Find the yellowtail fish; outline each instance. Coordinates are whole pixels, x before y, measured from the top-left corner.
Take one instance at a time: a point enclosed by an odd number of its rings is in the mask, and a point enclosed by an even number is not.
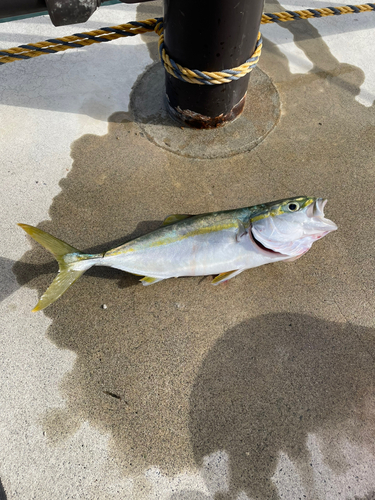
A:
[[[59,265],[59,273],[32,311],[42,310],[55,301],[87,270],[93,266],[109,266],[143,277],[140,281],[147,286],[171,277],[217,275],[211,283],[215,285],[232,278],[247,269],[273,262],[296,260],[309,250],[314,242],[338,228],[333,222],[325,218],[323,210],[327,200],[302,196],[238,209],[197,215],[172,215],[166,218],[160,228],[101,254],[86,254],[49,234],[37,228],[24,224],[19,224],[25,231],[54,255]]]

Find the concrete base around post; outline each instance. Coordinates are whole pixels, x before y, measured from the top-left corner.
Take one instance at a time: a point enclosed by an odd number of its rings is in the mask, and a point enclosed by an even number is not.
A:
[[[160,147],[179,155],[196,158],[209,158],[228,157],[251,150],[261,142],[275,126],[279,118],[280,112],[280,103],[278,93],[271,80],[266,73],[257,68],[252,73],[251,83],[248,88],[246,97],[242,98],[238,106],[237,119],[223,128],[219,125],[225,124],[224,115],[216,118],[216,128],[209,127],[214,122],[208,117],[197,116],[191,110],[181,110],[176,113],[168,103],[164,85],[164,70],[160,64],[156,64],[146,71],[133,90],[131,100],[130,107],[136,121],[142,129],[148,139]],[[189,126],[193,123],[195,128]],[[238,115],[243,110],[242,115]]]

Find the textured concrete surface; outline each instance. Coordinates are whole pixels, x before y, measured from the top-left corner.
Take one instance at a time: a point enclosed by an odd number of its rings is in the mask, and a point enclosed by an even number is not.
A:
[[[373,59],[365,57],[375,25],[373,13],[262,27],[265,45],[259,68],[270,77],[280,96],[281,116],[274,130],[253,151],[225,158],[205,159],[182,157],[151,143],[133,118],[136,111],[129,106],[131,90],[156,58],[156,37],[149,35],[0,67],[1,132],[1,283],[0,500],[59,499],[267,500],[271,499],[370,500],[375,497],[375,462],[374,181],[375,91]],[[26,238],[16,222],[34,224],[81,249],[101,250],[157,227],[167,214],[229,209],[300,194],[328,197],[327,216],[338,224],[339,230],[318,243],[298,262],[267,265],[244,273],[222,286],[212,287],[209,278],[172,279],[144,289],[136,277],[114,270],[97,268],[84,275],[60,300],[40,314],[29,312],[56,273],[56,265],[46,251]],[[159,3],[103,8],[84,26],[54,29],[45,18],[1,25],[2,48],[95,27],[161,15]],[[278,11],[282,7],[273,2],[265,10]],[[314,0],[309,7],[324,5]],[[288,9],[302,6],[285,4]]]

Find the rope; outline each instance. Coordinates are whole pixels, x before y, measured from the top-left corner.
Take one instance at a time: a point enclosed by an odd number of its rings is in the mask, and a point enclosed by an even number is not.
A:
[[[73,35],[20,46],[0,51],[0,65],[16,61],[29,59],[49,53],[55,53],[74,48],[80,48],[97,43],[106,42],[123,37],[133,36],[151,31],[155,31],[159,36],[159,53],[166,71],[178,79],[191,83],[203,85],[212,85],[226,83],[237,80],[250,72],[256,65],[260,56],[262,45],[262,39],[259,32],[254,54],[245,63],[238,67],[227,70],[212,72],[193,70],[183,67],[168,57],[164,45],[164,37],[163,18],[153,18],[139,22],[135,21],[112,27],[106,27],[96,30]],[[347,14],[368,12],[375,11],[375,4],[366,4],[353,6],[331,7],[274,13],[266,13],[262,15],[261,24],[275,23]]]
[[[157,19],[150,19],[138,22],[131,22],[121,25],[102,28],[98,30],[75,34],[70,36],[42,41],[0,51],[0,65],[22,59],[28,59],[40,56],[47,53],[55,53],[74,48],[80,48],[91,45],[95,43],[107,42],[122,37],[133,36],[151,31],[153,31],[162,18]]]
[[[313,9],[309,9],[297,11],[288,11],[270,14],[271,13],[263,14],[261,24],[284,22],[303,19],[319,18],[329,16],[375,11],[375,4],[366,4],[353,6],[353,5],[337,7],[330,7]]]
[[[260,57],[262,46],[262,40],[260,32],[258,34],[257,43],[252,57],[240,66],[231,69],[214,72],[191,70],[180,65],[171,59],[169,57],[165,50],[164,44],[163,24],[161,20],[156,27],[155,30],[159,36],[159,40],[158,44],[160,57],[164,67],[168,73],[178,79],[189,83],[203,85],[213,85],[227,83],[239,79],[252,71],[258,63]]]

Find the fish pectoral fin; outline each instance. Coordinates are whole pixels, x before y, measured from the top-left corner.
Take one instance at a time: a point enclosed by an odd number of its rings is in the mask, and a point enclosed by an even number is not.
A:
[[[193,217],[193,215],[187,214],[172,214],[165,218],[162,224],[162,226],[166,226],[183,220],[188,218]]]
[[[242,237],[248,234],[248,230],[245,227],[243,223],[239,220],[238,221],[238,229],[236,235],[236,241],[239,242]]]
[[[226,281],[236,276],[241,273],[245,269],[241,269],[232,271],[222,273],[215,277],[211,283],[213,285],[217,285]]]
[[[148,277],[146,276],[140,280],[144,286],[148,286],[161,281],[165,278],[160,278]]]

